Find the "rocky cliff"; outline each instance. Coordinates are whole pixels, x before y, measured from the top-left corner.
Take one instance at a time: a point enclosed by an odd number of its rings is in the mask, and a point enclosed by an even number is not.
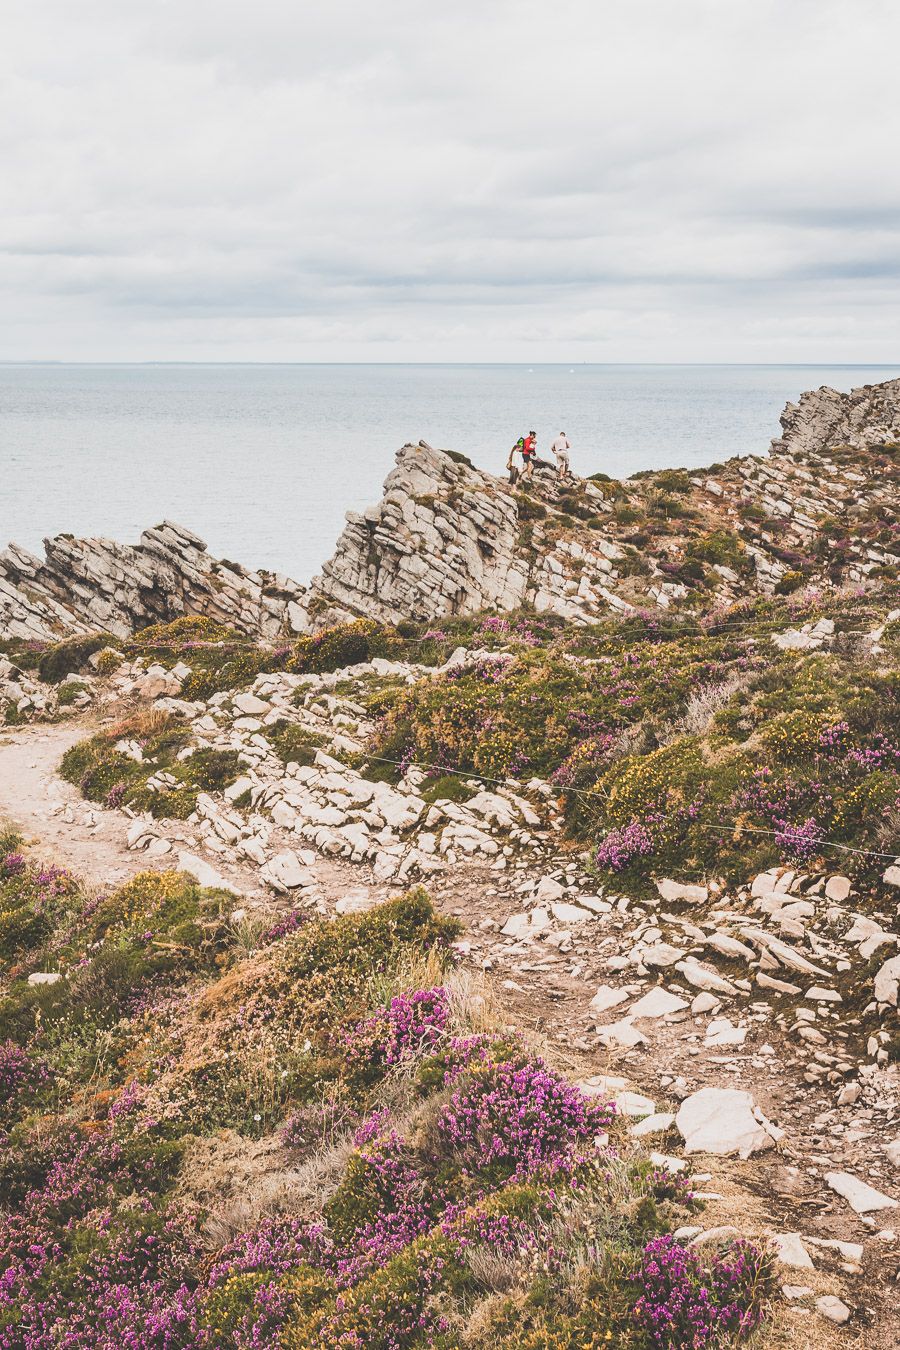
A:
[[[464,456],[420,443],[401,448],[379,504],[362,514],[350,513],[334,554],[308,589],[289,579],[213,559],[200,538],[169,521],[145,532],[136,546],[63,535],[47,541],[44,562],[12,544],[0,557],[0,635],[40,639],[99,628],[119,634],[185,614],[203,613],[267,641],[359,615],[387,621],[432,620],[489,609],[512,610],[525,606],[583,623],[633,608],[696,607],[698,600],[728,603],[748,594],[862,582],[874,575],[893,575],[900,564],[900,379],[842,394],[826,388],[805,394],[782,414],[783,433],[766,457],[736,458],[705,471],[662,470],[618,482],[601,475],[560,488],[551,467],[539,464],[533,482],[515,491],[506,481],[476,469]]]

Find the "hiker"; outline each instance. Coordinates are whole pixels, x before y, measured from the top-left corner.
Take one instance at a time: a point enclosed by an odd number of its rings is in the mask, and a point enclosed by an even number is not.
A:
[[[521,452],[523,459],[523,477],[530,482],[533,476],[534,464],[536,456],[536,433],[532,430],[524,440]]]
[[[556,458],[558,471],[558,481],[565,482],[570,476],[569,452],[570,444],[565,433],[561,431],[550,447]]]
[[[517,452],[524,455],[525,438],[520,437],[510,451],[506,467],[509,472],[509,481],[511,486],[515,486],[520,475],[520,470],[514,461],[514,457]]]

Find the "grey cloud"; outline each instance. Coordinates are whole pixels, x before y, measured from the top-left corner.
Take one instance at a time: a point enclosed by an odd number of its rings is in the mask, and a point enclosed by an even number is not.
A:
[[[390,359],[564,359],[573,341],[601,359],[889,359],[894,353],[889,307],[900,275],[900,181],[893,170],[899,94],[893,70],[900,14],[890,0],[630,0],[494,0],[433,7],[418,0],[338,0],[317,8],[285,0],[169,0],[134,7],[111,0],[11,0],[0,59],[0,292],[3,357],[358,359],[389,348]]]

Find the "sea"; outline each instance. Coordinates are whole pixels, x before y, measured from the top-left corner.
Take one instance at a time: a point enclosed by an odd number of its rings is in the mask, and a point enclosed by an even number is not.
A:
[[[479,467],[502,474],[510,445],[533,428],[541,454],[561,429],[570,439],[573,471],[584,476],[600,471],[619,478],[646,469],[680,466],[695,468],[736,455],[764,453],[778,429],[784,403],[821,384],[841,390],[898,377],[900,366],[517,364],[1,364],[0,369],[0,548],[8,539],[37,552],[44,537],[63,532],[135,542],[143,529],[167,517],[203,536],[213,554],[308,581],[332,552],[346,513],[376,503],[399,446],[419,440],[465,453]]]

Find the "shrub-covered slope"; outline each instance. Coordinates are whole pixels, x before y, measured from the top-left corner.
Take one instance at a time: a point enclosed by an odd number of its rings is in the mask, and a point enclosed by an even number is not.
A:
[[[485,990],[453,969],[454,923],[437,915],[423,892],[412,892],[361,916],[309,922],[287,935],[262,935],[250,948],[229,915],[230,899],[174,872],[143,873],[109,896],[91,895],[65,871],[43,867],[7,835],[0,856],[0,1071],[3,1081],[0,1163],[0,1345],[10,1349],[104,1347],[368,1347],[704,1346],[741,1340],[760,1322],[769,1285],[769,1264],[753,1246],[735,1240],[696,1253],[673,1241],[671,1231],[697,1208],[688,1182],[657,1166],[629,1138],[613,1107],[573,1086],[503,1022]],[[214,1181],[218,1159],[254,1159],[239,1195]],[[35,985],[24,977],[35,965],[56,977]]]

